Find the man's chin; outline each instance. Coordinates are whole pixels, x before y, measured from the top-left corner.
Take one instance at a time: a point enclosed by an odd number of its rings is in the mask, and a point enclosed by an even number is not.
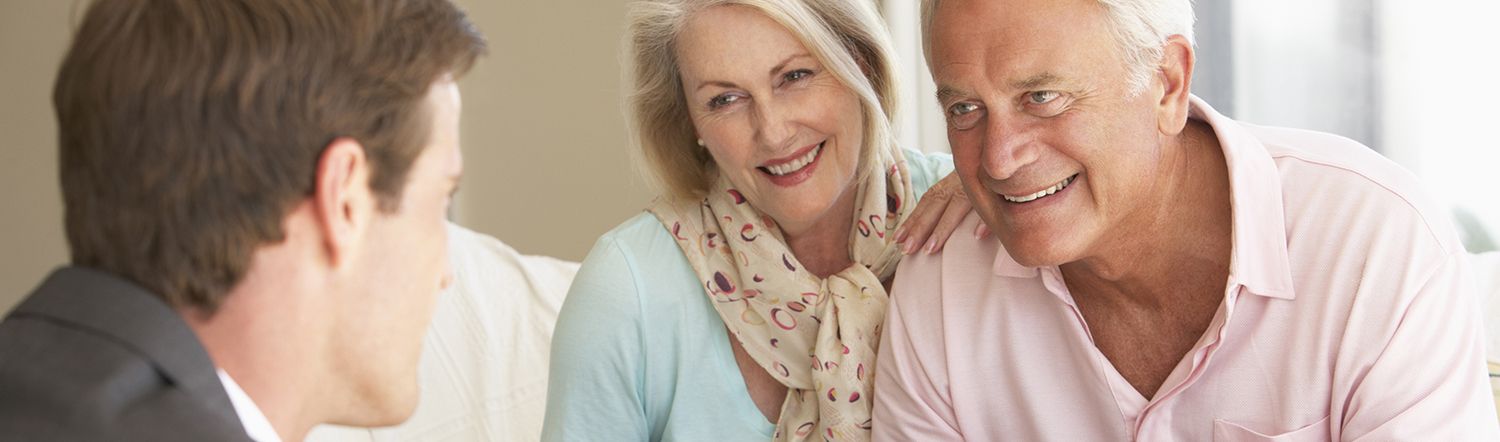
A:
[[[1042,238],[1038,235],[996,234],[1005,250],[1016,263],[1026,267],[1042,267],[1059,266],[1071,260],[1070,256],[1062,250],[1060,242]]]
[[[414,413],[419,401],[419,391],[414,377],[409,383],[409,388],[402,388],[389,384],[377,386],[384,391],[373,391],[360,402],[353,403],[341,418],[329,423],[340,425],[358,427],[382,427],[398,425],[409,419]]]
[[[1046,257],[1042,257],[1038,256],[1021,254],[1012,254],[1012,258],[1020,265],[1031,268],[1058,266],[1060,263]]]

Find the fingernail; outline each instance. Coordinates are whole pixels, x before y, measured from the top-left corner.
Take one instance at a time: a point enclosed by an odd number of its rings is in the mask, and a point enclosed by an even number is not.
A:
[[[904,255],[911,255],[913,246],[909,243],[907,243],[904,239],[898,242],[900,246],[901,253]]]
[[[937,239],[935,238],[930,239],[925,246],[925,253],[929,255],[935,253],[937,245]]]
[[[903,225],[896,230],[896,235],[895,239],[896,243],[901,244],[905,243],[907,238],[907,226]]]

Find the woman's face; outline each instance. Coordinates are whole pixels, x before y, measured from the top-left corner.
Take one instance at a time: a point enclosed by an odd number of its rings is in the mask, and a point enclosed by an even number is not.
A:
[[[773,218],[787,235],[798,235],[822,221],[834,221],[830,217],[851,217],[852,213],[838,213],[835,207],[850,207],[863,138],[862,102],[814,57],[792,33],[755,9],[741,6],[717,6],[691,16],[678,41],[677,52],[685,94],[695,128],[722,173],[759,210]]]

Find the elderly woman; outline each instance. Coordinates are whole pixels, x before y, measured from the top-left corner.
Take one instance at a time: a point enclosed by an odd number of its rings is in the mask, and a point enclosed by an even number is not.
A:
[[[915,201],[952,169],[951,158],[896,148],[889,126],[896,96],[886,31],[867,0],[652,0],[633,5],[631,27],[635,73],[632,113],[644,163],[666,192],[651,208],[603,235],[583,264],[565,302],[554,336],[544,440],[868,440],[874,364],[887,302],[887,287],[903,251],[936,250],[969,208],[954,179],[944,179],[919,206]]]

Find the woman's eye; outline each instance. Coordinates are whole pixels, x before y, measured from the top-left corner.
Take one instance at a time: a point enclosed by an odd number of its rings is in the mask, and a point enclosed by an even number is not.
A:
[[[813,72],[806,69],[799,69],[797,70],[791,71],[784,74],[783,79],[787,82],[793,82],[812,76]]]
[[[731,94],[725,94],[716,96],[709,101],[709,109],[717,109],[734,103],[739,100],[739,96]]]
[[[1031,104],[1046,104],[1056,99],[1062,95],[1056,91],[1035,91],[1027,94],[1027,101]]]

